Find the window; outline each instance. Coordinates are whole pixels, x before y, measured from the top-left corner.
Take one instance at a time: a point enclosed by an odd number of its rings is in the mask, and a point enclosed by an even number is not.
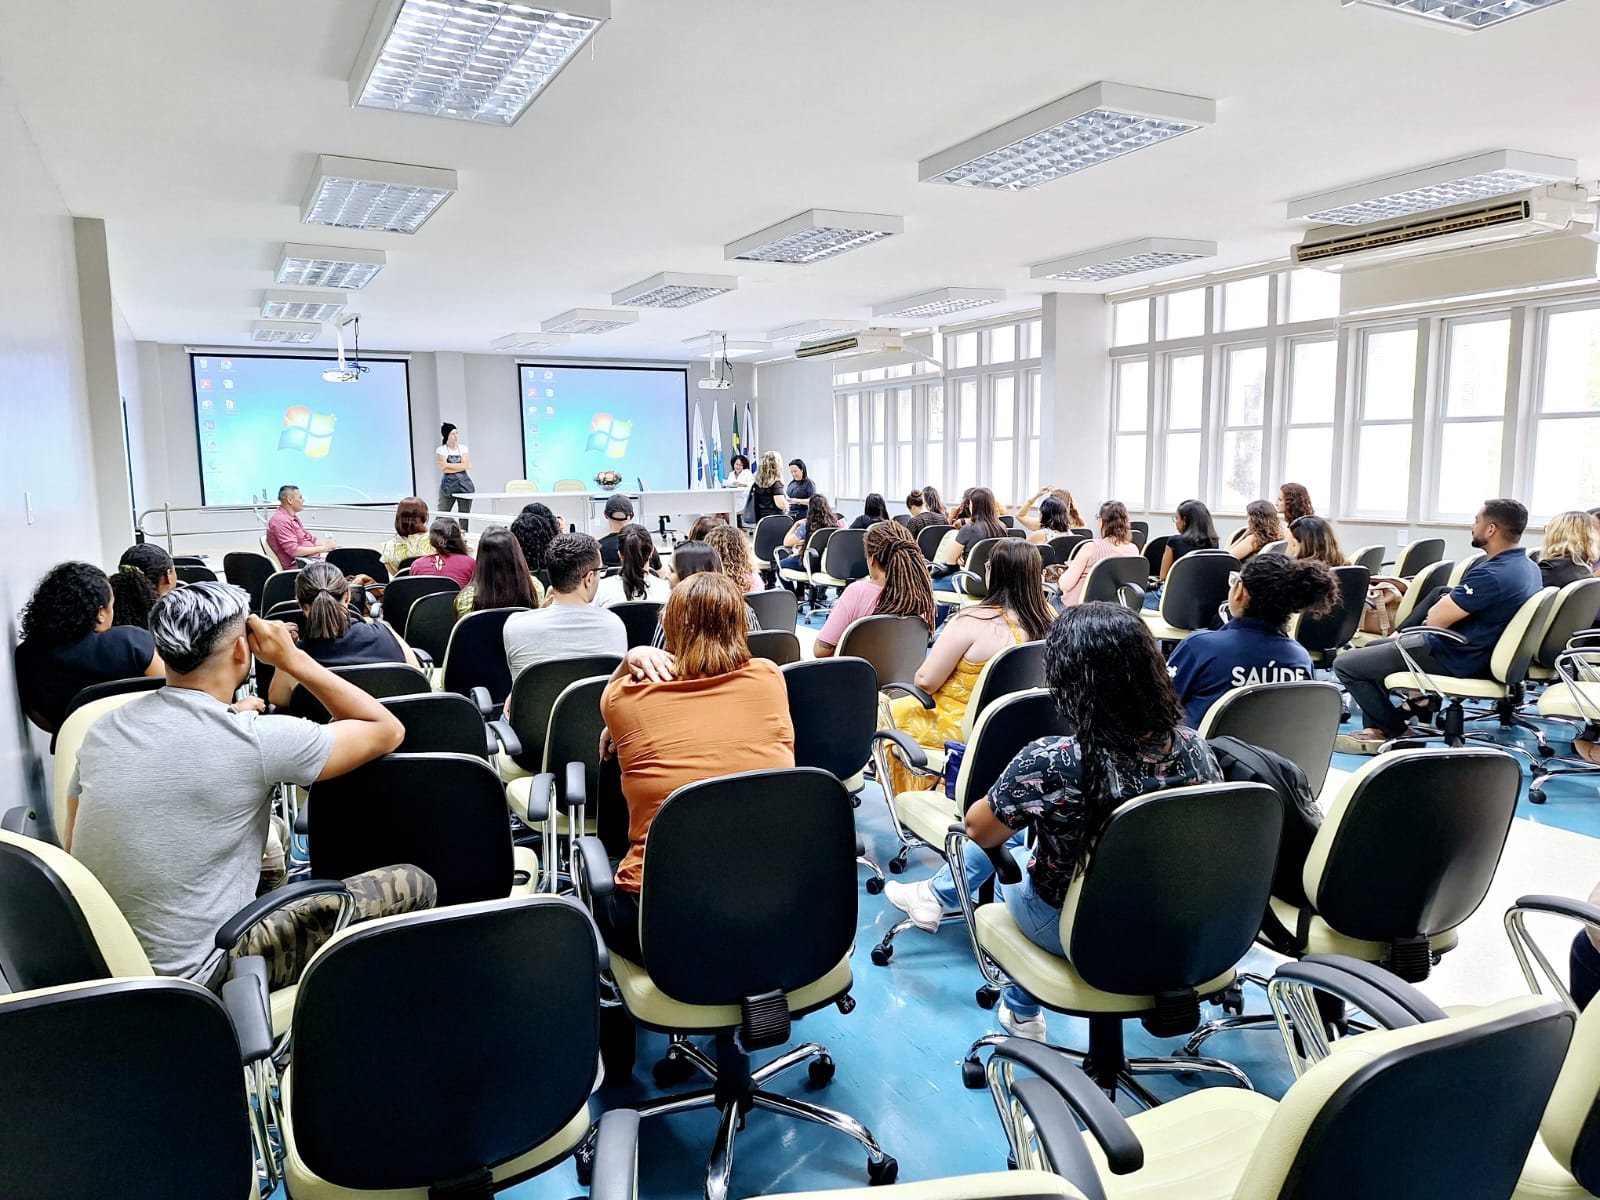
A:
[[[1203,353],[1168,354],[1166,361],[1165,462],[1162,501],[1168,508],[1201,495],[1201,464],[1203,456],[1203,420],[1205,389],[1205,357]]]
[[[843,494],[849,496],[859,496],[861,460],[861,410],[862,392],[850,392],[845,397],[844,437],[845,441],[843,482]]]
[[[1288,273],[1288,320],[1292,323],[1333,319],[1338,316],[1341,284],[1341,276],[1337,273],[1311,269],[1297,269]]]
[[[992,416],[989,441],[990,457],[988,484],[1001,504],[1009,505],[1020,503],[1022,499],[1015,490],[1014,466],[1015,462],[1016,378],[1013,373],[989,376]]]
[[[1206,331],[1206,289],[1202,287],[1168,295],[1165,300],[1165,339],[1170,340],[1202,336]]]
[[[1485,499],[1501,494],[1501,461],[1507,391],[1511,320],[1508,315],[1486,319],[1446,321],[1446,351],[1444,400],[1439,424],[1433,514],[1438,517],[1471,517]]]
[[[1152,303],[1149,298],[1145,298],[1113,304],[1113,344],[1118,346],[1143,344],[1151,340],[1149,326]]]
[[[1288,424],[1284,457],[1283,481],[1302,483],[1311,494],[1314,504],[1327,506],[1331,497],[1335,448],[1335,400],[1337,384],[1337,343],[1334,338],[1296,340],[1289,344],[1287,404]]]
[[[947,489],[945,481],[945,398],[943,385],[934,384],[928,388],[927,423],[923,484],[934,486],[943,494]]]
[[[1262,276],[1229,282],[1222,287],[1223,329],[1227,331],[1258,328],[1267,325],[1270,276]]]
[[[1146,469],[1148,437],[1149,372],[1148,359],[1142,357],[1118,361],[1114,370],[1115,438],[1111,478],[1111,494],[1130,504],[1142,508],[1147,500]]]
[[[978,362],[978,348],[979,334],[977,330],[971,330],[951,336],[946,340],[950,350],[949,360],[950,366],[957,369],[976,366]]]
[[[1408,512],[1417,358],[1418,330],[1412,327],[1366,330],[1363,335],[1359,419],[1355,450],[1354,495],[1352,510],[1366,514],[1402,516]]]
[[[1534,441],[1531,509],[1542,516],[1600,504],[1600,306],[1551,312],[1545,315],[1540,362],[1537,413]]]
[[[1027,453],[1026,477],[1017,492],[1031,494],[1033,490],[1042,485],[1040,460],[1042,432],[1042,372],[1038,369],[1026,371],[1026,384],[1028,400]]]
[[[956,381],[956,398],[957,441],[956,450],[956,485],[963,489],[978,485],[978,381],[975,377]]]
[[[996,364],[1013,362],[1017,356],[1017,325],[1003,325],[992,328],[989,332],[989,349],[988,362]]]
[[[880,491],[887,486],[886,453],[886,413],[887,405],[885,392],[880,390],[869,393],[870,421],[868,442],[869,452],[866,477],[860,492],[851,492],[852,497],[872,491]]]
[[[1266,347],[1258,345],[1228,348],[1224,362],[1225,393],[1219,479],[1216,491],[1219,510],[1226,512],[1243,512],[1247,504],[1262,497],[1263,435],[1266,382]]]
[[[1021,324],[1021,348],[1019,352],[1019,359],[1030,359],[1042,357],[1042,320],[1037,318]]]
[[[913,464],[914,442],[914,416],[916,389],[902,386],[894,391],[895,423],[895,475],[892,487],[896,492],[907,492],[917,486]]]

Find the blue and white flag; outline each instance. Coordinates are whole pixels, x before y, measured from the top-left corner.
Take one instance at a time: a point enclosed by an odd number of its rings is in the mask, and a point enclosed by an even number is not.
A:
[[[723,463],[720,439],[720,418],[716,404],[713,401],[713,408],[711,432],[711,464],[709,486],[716,487],[721,487],[724,481],[723,470]]]
[[[702,487],[706,486],[708,471],[707,449],[702,416],[700,405],[697,400],[694,411],[693,424],[693,435],[695,459],[695,485]]]
[[[743,453],[754,464],[758,455],[755,427],[751,407],[748,399],[745,403],[745,432],[744,439],[745,445]]]

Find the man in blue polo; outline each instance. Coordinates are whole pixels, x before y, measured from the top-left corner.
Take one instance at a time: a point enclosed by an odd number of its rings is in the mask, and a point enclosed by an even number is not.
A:
[[[1472,546],[1487,555],[1469,570],[1459,584],[1429,607],[1424,627],[1451,629],[1466,639],[1462,642],[1430,636],[1407,642],[1407,651],[1424,673],[1473,678],[1487,675],[1496,642],[1523,603],[1541,589],[1541,573],[1518,544],[1529,520],[1526,508],[1513,498],[1486,500],[1472,525]],[[1335,748],[1349,753],[1375,754],[1385,741],[1405,735],[1409,715],[1392,703],[1383,682],[1388,675],[1410,670],[1393,638],[1338,656],[1334,670],[1362,711],[1368,727],[1354,734],[1341,736]]]

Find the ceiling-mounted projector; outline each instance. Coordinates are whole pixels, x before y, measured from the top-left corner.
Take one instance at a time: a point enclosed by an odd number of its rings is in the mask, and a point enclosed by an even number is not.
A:
[[[321,375],[326,383],[357,383],[368,368],[359,362],[359,314],[342,315],[334,324],[337,342],[338,360],[337,366],[325,368]],[[353,327],[353,353],[347,361],[345,352],[344,330],[347,325]]]
[[[729,390],[732,386],[732,380],[725,377],[706,377],[698,380],[696,385],[702,390]]]
[[[706,336],[708,345],[708,375],[697,380],[698,389],[716,391],[732,389],[732,367],[727,355],[727,336],[726,331],[708,331]],[[721,352],[719,357],[718,351],[719,339]]]

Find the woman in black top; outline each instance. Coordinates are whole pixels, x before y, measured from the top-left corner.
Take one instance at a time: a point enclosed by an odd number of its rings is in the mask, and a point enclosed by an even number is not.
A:
[[[1543,586],[1560,588],[1592,576],[1591,564],[1600,554],[1600,527],[1593,516],[1584,511],[1568,511],[1551,518],[1545,527],[1543,543],[1538,564]]]
[[[878,522],[890,520],[884,499],[881,494],[871,493],[864,500],[864,513],[852,521],[849,528],[863,530]]]
[[[1175,516],[1176,534],[1167,541],[1159,577],[1164,582],[1174,563],[1193,550],[1219,548],[1219,540],[1209,509],[1199,500],[1186,500],[1178,506]]]
[[[132,626],[148,630],[150,610],[157,600],[178,585],[173,559],[167,551],[154,543],[146,542],[129,547],[120,558],[117,571],[109,579],[115,599],[113,622],[115,626]]]
[[[787,514],[784,487],[781,477],[781,460],[775,451],[766,451],[760,457],[755,479],[746,502],[745,520],[753,524],[766,517]]]
[[[331,668],[380,663],[406,663],[414,667],[419,666],[413,650],[385,622],[352,619],[349,582],[343,572],[329,562],[312,562],[301,571],[295,580],[295,598],[304,614],[299,645],[314,661]],[[273,675],[268,697],[270,704],[280,708],[287,705],[298,680],[280,667]]]
[[[805,515],[808,500],[816,493],[815,484],[809,477],[805,462],[799,458],[789,461],[791,480],[786,489],[790,502],[789,514],[798,521]]]

